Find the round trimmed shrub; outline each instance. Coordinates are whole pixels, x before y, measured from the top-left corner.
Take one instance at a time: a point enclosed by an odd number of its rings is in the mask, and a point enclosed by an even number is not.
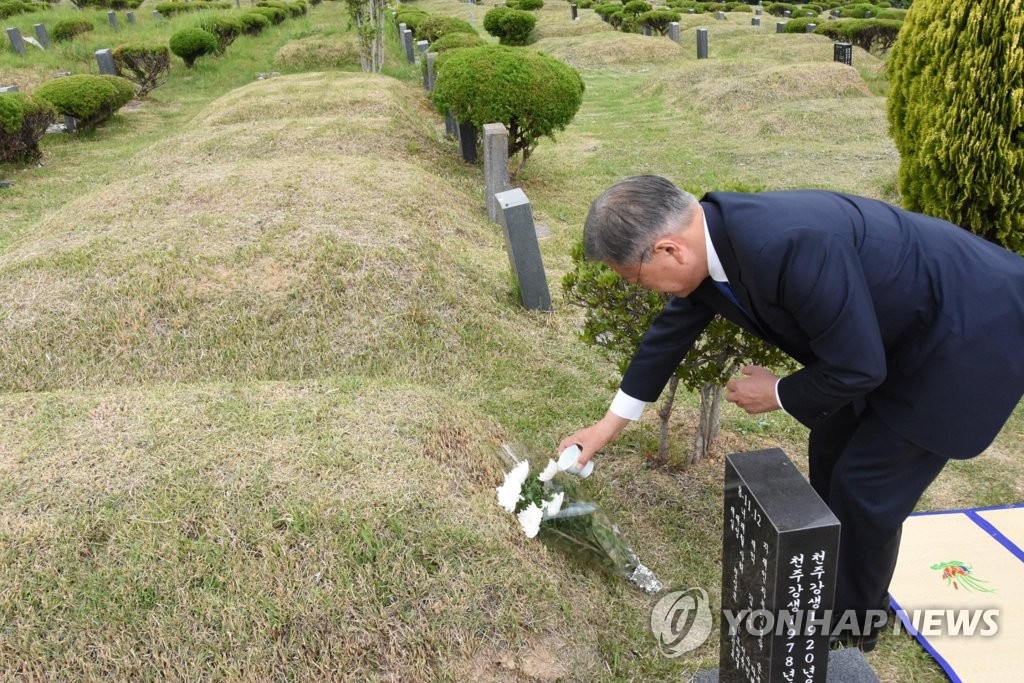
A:
[[[948,220],[1005,247],[1024,253],[1024,49],[1024,15],[1020,3],[1003,0],[914,0],[886,66],[889,80],[888,117],[894,142],[901,155],[899,187],[904,207]]]
[[[623,5],[622,8],[623,13],[635,16],[639,16],[639,15],[652,10],[652,6],[643,0],[631,0],[631,1]]]
[[[418,35],[417,32],[420,24],[431,16],[423,10],[417,9],[400,9],[395,16],[395,23],[396,27],[405,22],[407,28],[412,31],[414,36]]]
[[[165,17],[181,13],[185,13],[210,9],[228,9],[234,6],[226,2],[162,2],[153,7]]]
[[[782,17],[787,10],[791,12],[791,16],[796,17],[799,11],[799,7],[797,5],[789,3],[783,3],[770,3],[764,6],[765,11],[774,16]]]
[[[605,3],[594,8],[594,12],[607,22],[612,14],[621,11],[622,7],[619,3]]]
[[[740,12],[753,13],[751,6],[744,3],[734,2],[736,3],[728,3],[727,6],[728,7],[727,11],[732,12]]]
[[[477,30],[467,22],[457,18],[438,16],[429,16],[418,24],[414,32],[418,40],[426,40],[431,43],[448,34],[458,33],[478,35]]]
[[[95,26],[92,22],[86,19],[66,19],[55,22],[52,32],[52,37],[55,42],[62,42],[70,40],[76,36],[94,30]]]
[[[24,93],[16,92],[0,94],[0,162],[23,162],[37,159],[41,155],[38,145],[48,126],[55,121],[56,112],[49,103]]]
[[[137,95],[141,97],[147,94],[167,80],[170,68],[170,51],[167,46],[155,44],[133,44],[116,47],[112,52],[113,61],[120,75],[133,82],[137,88]]]
[[[681,15],[677,12],[673,10],[653,10],[641,14],[638,18],[640,25],[647,26],[652,30],[661,35],[667,34],[670,22],[676,22],[680,21]]]
[[[90,75],[82,74],[64,77],[52,80],[39,87],[32,95],[38,99],[48,102],[58,113],[79,119],[79,128],[89,128],[105,120],[135,97],[135,89],[131,82],[123,78],[106,75]]]
[[[491,35],[497,37],[502,45],[524,45],[528,43],[532,32],[536,24],[536,17],[530,12],[502,7],[498,7],[487,12],[484,17],[484,28]]]
[[[281,24],[288,16],[287,11],[274,7],[257,7],[250,11],[264,15],[273,25]]]
[[[185,62],[186,67],[191,68],[199,57],[217,52],[218,48],[217,38],[209,32],[199,28],[186,28],[178,31],[172,35],[169,42],[171,51]]]
[[[222,54],[233,41],[245,32],[245,25],[238,16],[211,16],[201,19],[197,27],[215,36],[218,45],[217,54]]]
[[[807,25],[811,23],[816,23],[815,18],[805,17],[799,17],[790,20],[784,24],[784,33],[805,33]]]
[[[509,131],[509,156],[522,152],[521,168],[541,138],[564,128],[573,118],[581,105],[584,85],[578,73],[563,62],[542,53],[486,44],[480,47],[452,50],[444,55],[446,59],[439,69],[432,97],[435,104],[443,113],[450,113],[460,122],[472,122],[480,131],[486,123],[502,122]]]
[[[434,42],[430,44],[429,51],[432,52],[443,53],[453,49],[482,46],[486,44],[486,41],[475,34],[465,33],[449,33],[439,38]]]
[[[238,17],[239,21],[243,24],[244,32],[248,35],[257,35],[263,30],[271,26],[271,22],[269,18],[262,14],[255,12],[246,12]]]
[[[534,11],[543,8],[544,4],[544,0],[506,0],[506,6],[510,8],[525,11]]]
[[[902,25],[902,21],[867,19],[844,19],[837,21],[831,21],[817,26],[815,33],[828,36],[833,39],[851,43],[867,51],[876,51],[882,54],[894,45]]]
[[[38,5],[28,2],[23,2],[19,0],[0,0],[0,19],[3,19],[20,14],[38,11],[42,8]]]

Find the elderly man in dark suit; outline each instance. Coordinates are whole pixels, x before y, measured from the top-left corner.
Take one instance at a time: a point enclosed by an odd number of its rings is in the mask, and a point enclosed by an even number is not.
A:
[[[727,385],[726,398],[752,414],[781,409],[809,428],[809,480],[842,523],[835,610],[854,610],[863,623],[869,611],[884,608],[898,550],[901,525],[949,458],[973,458],[989,445],[1024,394],[1024,259],[945,221],[905,211],[876,200],[824,191],[707,194],[700,202],[661,177],[638,176],[614,185],[593,202],[583,232],[587,259],[603,261],[629,282],[673,296],[644,336],[605,418],[563,440],[560,449],[579,443],[582,466],[656,399],[701,331],[717,313],[782,349],[804,367],[780,379],[762,367],[748,367]],[[865,650],[873,648],[876,632],[857,642]]]

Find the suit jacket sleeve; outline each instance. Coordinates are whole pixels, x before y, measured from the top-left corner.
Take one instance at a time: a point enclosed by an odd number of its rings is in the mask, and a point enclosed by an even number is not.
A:
[[[636,399],[648,402],[656,400],[700,333],[706,328],[715,314],[713,310],[701,302],[685,297],[672,297],[659,316],[654,320],[637,349],[623,377],[620,388],[623,392]]]
[[[854,244],[829,232],[795,227],[784,232],[763,246],[760,255],[762,263],[777,264],[774,279],[757,283],[758,290],[778,297],[777,305],[789,312],[807,336],[814,360],[804,368],[778,381],[778,394],[786,411],[809,428],[836,409],[869,392],[883,382],[887,373],[885,350],[870,291]]]

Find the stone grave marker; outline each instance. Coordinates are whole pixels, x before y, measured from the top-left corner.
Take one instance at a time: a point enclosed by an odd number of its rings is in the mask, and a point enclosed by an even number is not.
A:
[[[716,18],[718,20],[725,20],[726,18],[725,13],[722,11],[717,11]]]
[[[421,62],[425,59],[425,55],[429,46],[429,41],[422,40],[416,42],[417,53]]]
[[[761,16],[763,11],[761,6],[759,5],[760,6],[755,7],[754,12],[756,16]]]
[[[118,24],[115,11],[109,11],[107,14],[108,22],[112,29],[117,30],[118,28]]]
[[[783,15],[784,18],[790,18],[791,16],[791,11],[789,10],[784,10]]]
[[[816,28],[816,24],[814,23],[808,23],[805,27],[805,33],[812,33],[814,32]]]
[[[458,136],[458,126],[453,114],[450,112],[446,114],[445,120],[446,134],[448,137],[455,138]]]
[[[500,213],[500,223],[504,231],[511,270],[518,283],[524,307],[530,310],[552,311],[551,302],[533,218],[531,205],[524,192],[519,188],[497,193],[496,198]]]
[[[807,17],[812,17],[816,16],[814,12],[813,11],[809,11],[805,13]]]
[[[678,44],[680,43],[680,27],[679,22],[670,22],[668,32],[670,39]]]
[[[708,28],[699,28],[696,30],[697,44],[697,59],[708,59]]]
[[[129,11],[126,16],[129,24],[134,24],[136,23],[136,19],[133,11]]]
[[[415,59],[412,30],[406,29],[403,32],[402,37],[408,63],[412,64],[415,63]]]
[[[784,28],[786,22],[777,22],[776,25],[776,32],[779,33],[783,33],[785,32]]]
[[[834,43],[834,61],[837,62],[852,66],[852,43]]]
[[[571,15],[571,19],[574,21],[578,20],[578,7],[576,3],[570,4]]]
[[[51,43],[45,24],[39,24],[34,24],[33,27],[39,42],[45,49],[50,49]]]
[[[878,681],[859,649],[846,649],[830,652],[828,631],[835,587],[840,523],[780,448],[727,455],[724,480],[722,581],[719,671],[699,673],[696,680],[702,683],[713,681],[782,683],[791,681],[803,683],[862,683]]]
[[[9,93],[14,93],[19,92],[19,88],[15,85],[16,86],[0,86],[0,94]]]
[[[500,209],[496,198],[496,194],[509,190],[508,155],[508,132],[503,123],[490,123],[483,126],[484,177],[485,183],[485,203],[488,216],[493,222],[500,223]]]
[[[781,449],[728,455],[726,459],[724,498],[722,614],[761,613],[761,620],[749,618],[730,629],[728,618],[721,621],[720,675],[723,680],[735,679],[782,681],[788,676],[804,681],[824,682],[830,641],[822,626],[809,633],[805,623],[815,615],[820,621],[833,606],[840,523]],[[803,618],[800,626],[778,628],[778,617],[786,613]],[[769,619],[773,622],[767,633],[755,635],[766,627]]]
[[[97,50],[95,54],[100,74],[117,76],[117,70],[112,57],[111,49],[107,48],[105,49]]]
[[[687,10],[687,14],[695,14],[695,10],[692,8],[691,8]]]
[[[26,56],[26,49],[25,44],[19,29],[15,27],[6,28],[6,32],[13,48],[16,53],[22,56]]]
[[[645,23],[642,27],[642,34],[649,37],[652,36],[652,32],[650,26],[646,24]]]
[[[153,19],[156,21],[160,21],[162,17],[161,13],[159,11],[155,10],[152,13]]]
[[[751,25],[759,27],[760,25],[760,17],[752,17],[751,21]]]
[[[428,52],[426,56],[426,71],[427,85],[426,85],[428,92],[432,92],[434,88],[434,84],[436,76],[435,69],[435,63],[438,53],[434,52]]]
[[[864,18],[867,19],[872,17],[873,15],[871,11],[870,10],[866,10],[864,14]]]
[[[477,137],[477,130],[472,122],[457,122],[457,129],[461,155],[464,162],[473,163],[477,161],[476,143]]]

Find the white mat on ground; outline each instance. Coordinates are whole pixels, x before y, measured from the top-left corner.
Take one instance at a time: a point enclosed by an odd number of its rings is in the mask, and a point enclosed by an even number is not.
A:
[[[889,590],[893,608],[897,610],[906,630],[913,634],[956,683],[998,683],[1024,680],[1024,515],[1023,503],[1006,507],[913,514],[904,524],[898,565]]]

